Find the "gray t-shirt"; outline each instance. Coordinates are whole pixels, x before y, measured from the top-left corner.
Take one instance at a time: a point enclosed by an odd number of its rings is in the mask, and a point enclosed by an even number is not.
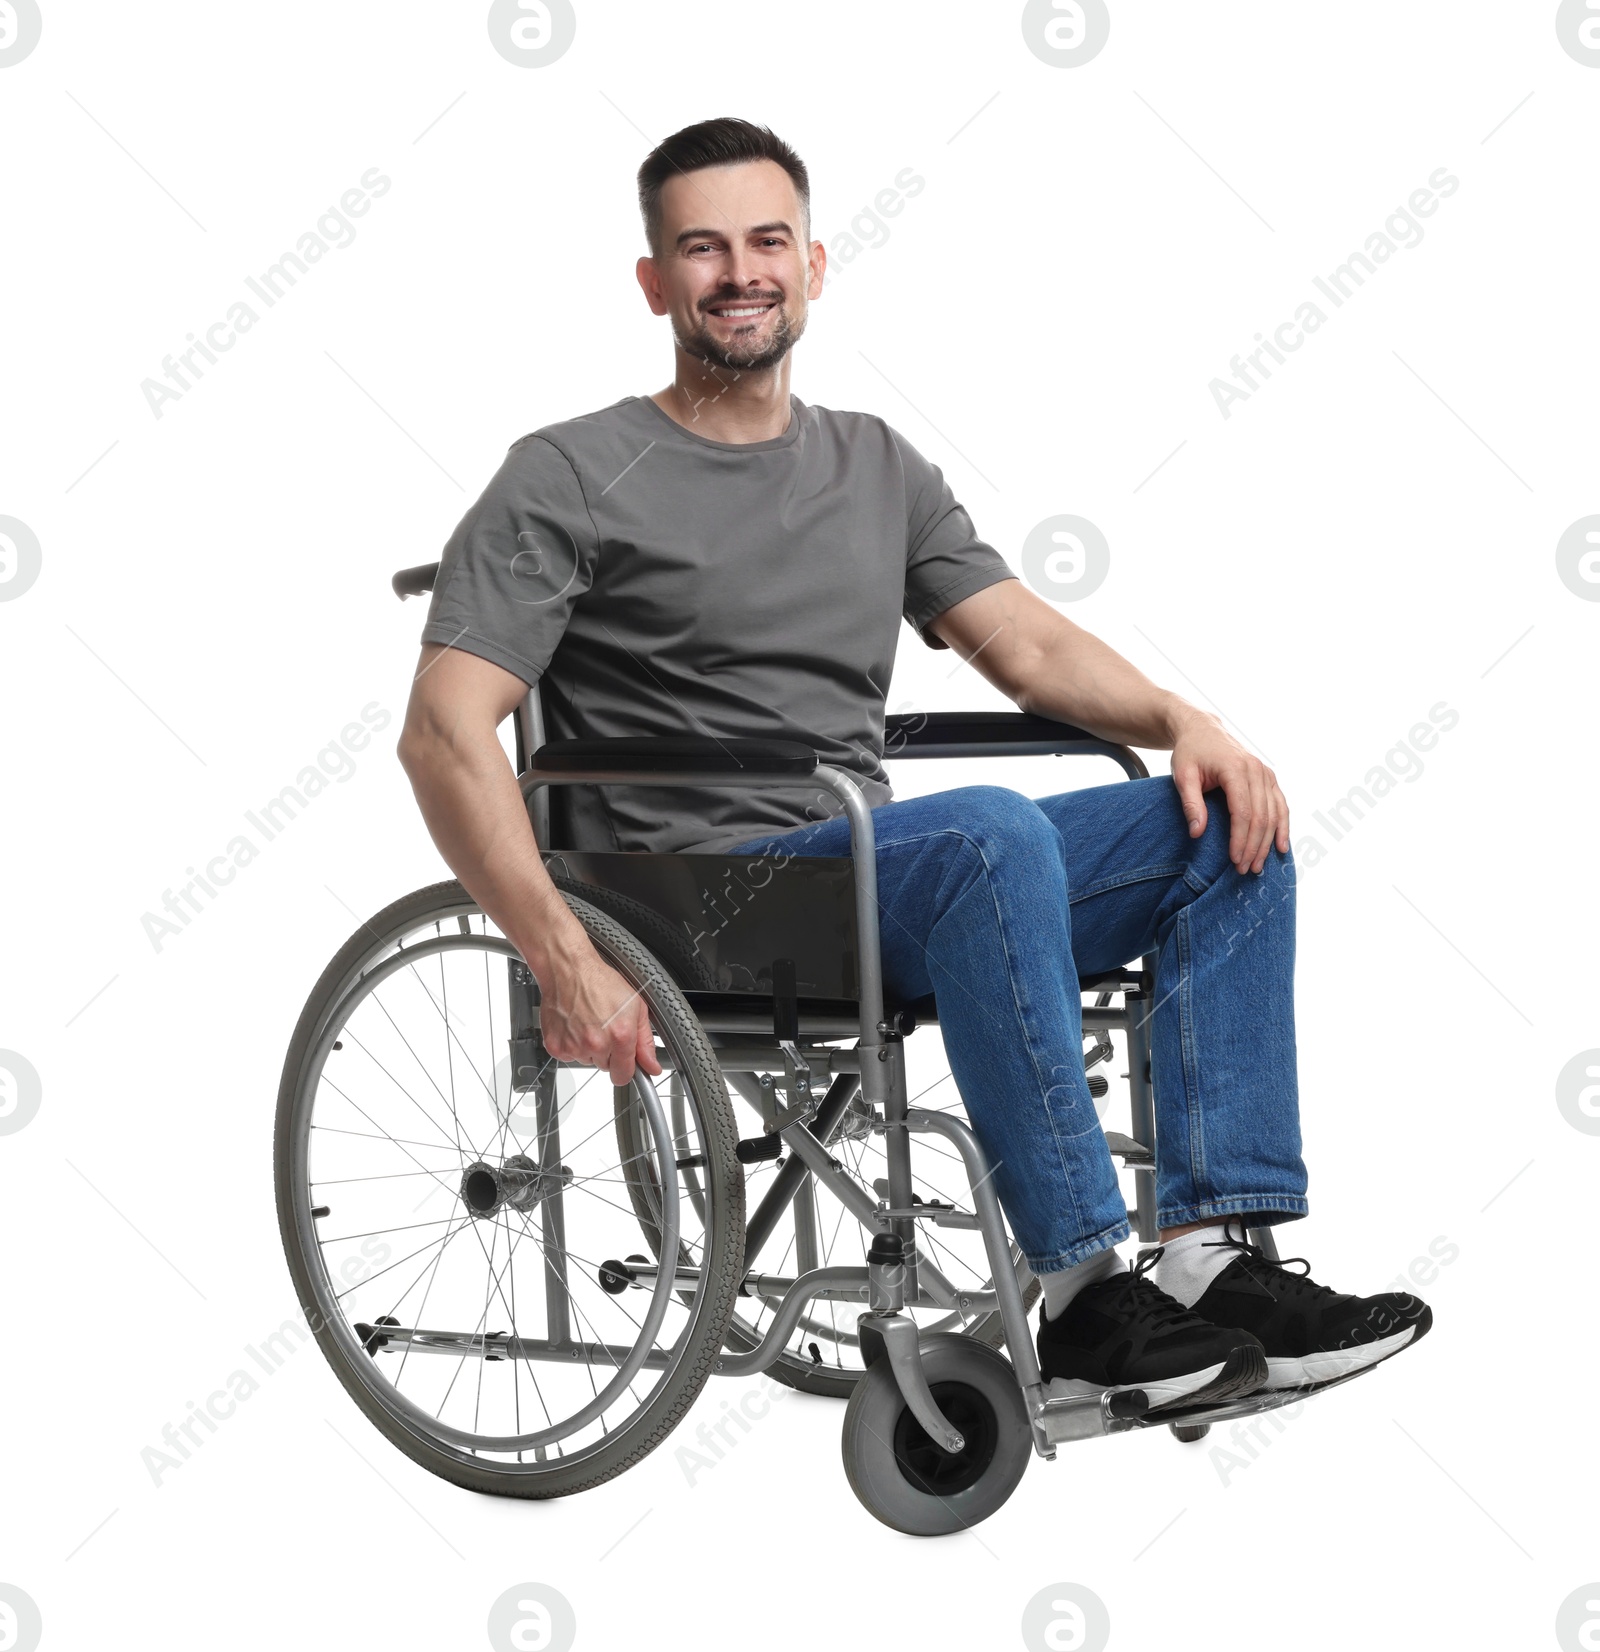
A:
[[[715,442],[679,425],[648,397],[630,396],[598,412],[545,427],[519,440],[447,543],[422,639],[480,655],[541,689],[548,739],[682,734],[800,740],[856,778],[872,808],[893,797],[882,763],[886,696],[903,616],[933,648],[946,646],[924,628],[946,609],[1014,572],[977,533],[940,472],[879,416],[805,405],[795,396],[786,433],[758,443]],[[586,850],[713,851],[843,812],[833,793],[801,781],[789,788],[551,787],[553,846]]]

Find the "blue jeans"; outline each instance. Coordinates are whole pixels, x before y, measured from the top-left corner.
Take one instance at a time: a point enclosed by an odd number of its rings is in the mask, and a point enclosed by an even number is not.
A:
[[[1083,1062],[1079,974],[1119,968],[1153,951],[1157,959],[1151,1033],[1157,1136],[1156,1206],[1162,1227],[1240,1213],[1262,1226],[1307,1214],[1299,1122],[1293,1010],[1295,883],[1292,856],[1271,848],[1261,874],[1238,874],[1228,860],[1229,814],[1222,791],[1207,792],[1208,825],[1192,839],[1172,779],[1161,775],[1033,799],[1006,788],[974,785],[874,808],[885,991],[903,1001],[935,993],[946,1055],[973,1127],[995,1168],[995,1184],[1017,1242],[1035,1273],[1064,1269],[1129,1236],[1126,1206],[1089,1090]],[[728,853],[844,856],[851,852],[848,820],[841,816],[744,844]]]

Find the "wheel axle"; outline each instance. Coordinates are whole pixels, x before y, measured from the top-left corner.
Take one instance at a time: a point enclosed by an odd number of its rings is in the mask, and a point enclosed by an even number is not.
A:
[[[460,1193],[463,1202],[474,1219],[492,1219],[506,1206],[526,1214],[571,1183],[574,1173],[565,1165],[554,1171],[543,1171],[535,1161],[522,1154],[510,1155],[499,1167],[480,1159],[467,1166],[461,1176]]]

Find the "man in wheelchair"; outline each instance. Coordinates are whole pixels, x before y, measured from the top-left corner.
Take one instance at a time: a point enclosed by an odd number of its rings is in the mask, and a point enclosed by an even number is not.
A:
[[[1044,1289],[1036,1347],[1044,1378],[1085,1393],[1138,1384],[1156,1410],[1331,1379],[1387,1358],[1427,1333],[1431,1312],[1410,1294],[1345,1295],[1288,1268],[1247,1235],[1308,1212],[1298,1119],[1293,999],[1295,888],[1287,804],[1273,773],[1208,715],[1163,689],[1028,590],[976,531],[942,474],[880,417],[808,405],[790,393],[790,355],[823,288],[826,251],[810,237],[808,177],[795,152],[764,128],[718,118],[668,137],[643,163],[638,183],[650,250],[636,274],[653,314],[668,316],[676,344],[673,383],[523,436],[450,538],[439,572],[399,753],[438,849],[538,978],[548,1053],[608,1071],[614,1085],[659,1070],[646,1005],[599,956],[548,876],[495,729],[538,684],[555,736],[789,737],[853,774],[873,811],[884,982],[905,1001],[935,993],[949,1061],[1019,1247]],[[1171,751],[1171,774],[1035,798],[978,785],[895,802],[883,767],[885,698],[902,616],[932,649],[952,649],[1024,710],[1130,745]],[[568,830],[573,849],[848,856],[851,829],[834,796],[796,788],[568,787]],[[1156,1185],[1161,1244],[1130,1268],[1116,1249],[1129,1235],[1128,1214],[1084,1070],[1079,975],[1157,957],[1150,1049],[1158,1112]],[[1037,296],[998,300],[1032,311]]]

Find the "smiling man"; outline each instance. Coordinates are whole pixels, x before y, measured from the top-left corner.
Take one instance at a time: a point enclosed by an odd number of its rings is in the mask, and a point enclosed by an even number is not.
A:
[[[539,981],[549,1053],[607,1069],[616,1084],[658,1068],[644,1005],[599,957],[548,878],[496,728],[538,682],[554,739],[683,734],[795,738],[856,775],[875,817],[884,980],[904,1000],[936,992],[946,1053],[1019,1245],[1044,1286],[1038,1349],[1045,1375],[1082,1391],[1136,1383],[1160,1408],[1336,1376],[1392,1355],[1427,1332],[1431,1315],[1416,1297],[1342,1295],[1269,1259],[1244,1233],[1307,1213],[1298,1116],[1292,989],[1295,909],[1288,808],[1273,773],[1220,727],[1031,593],[975,528],[940,472],[879,416],[809,405],[790,392],[790,361],[824,281],[826,250],[810,236],[809,177],[797,154],[765,128],[721,118],[683,129],[647,156],[637,180],[649,251],[636,265],[643,296],[674,333],[673,383],[522,437],[450,539],[441,564],[399,752],[434,840],[467,889],[519,950]],[[1035,799],[987,785],[896,802],[882,766],[885,699],[903,618],[930,648],[952,648],[1020,707],[1123,743],[1172,752],[1171,774]],[[814,789],[553,788],[562,844],[578,849],[848,854],[849,828],[836,801],[824,820]],[[1130,1270],[1115,1248],[1129,1233],[1124,1202],[1083,1070],[1079,976],[1152,952],[1157,954],[1152,1062],[1158,1107],[1157,1201],[1163,1244]]]

